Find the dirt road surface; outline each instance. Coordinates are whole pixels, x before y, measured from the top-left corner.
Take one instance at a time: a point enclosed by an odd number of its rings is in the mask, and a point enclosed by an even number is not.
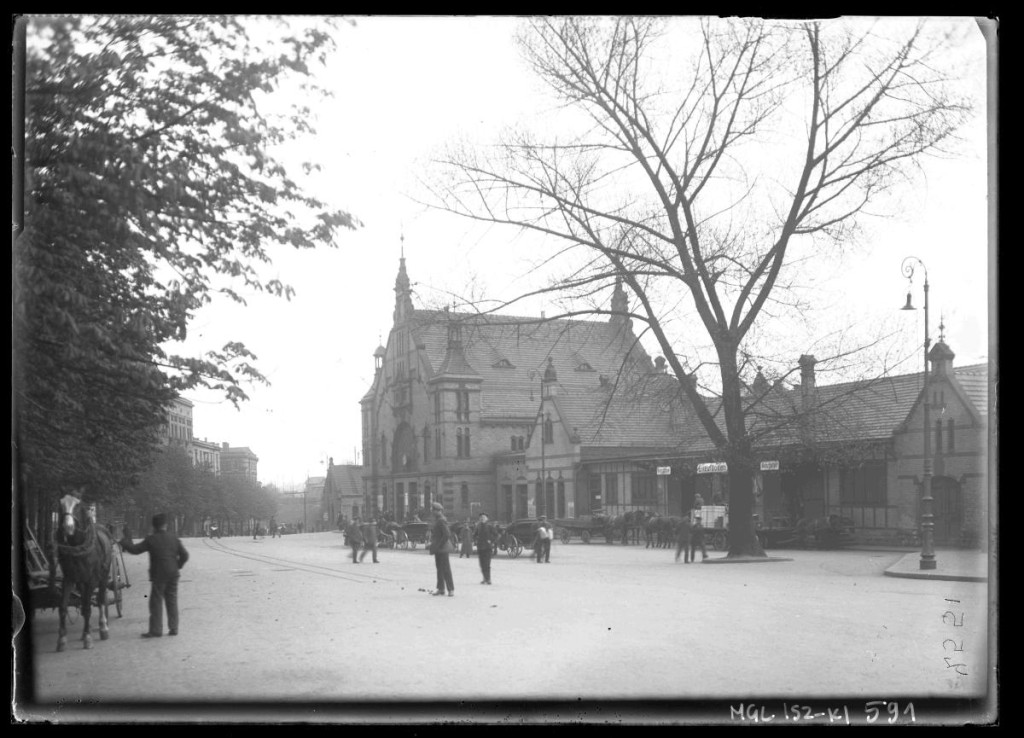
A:
[[[178,703],[359,703],[396,700],[543,700],[810,699],[839,694],[884,700],[889,696],[964,698],[985,693],[989,669],[986,624],[987,583],[921,581],[881,576],[899,553],[852,551],[785,551],[791,561],[765,564],[707,565],[674,563],[672,551],[576,542],[553,544],[551,564],[535,564],[527,551],[515,561],[502,554],[493,560],[493,586],[482,585],[477,559],[452,556],[456,596],[429,597],[435,584],[434,559],[423,550],[380,550],[380,564],[353,564],[338,532],[268,538],[183,539],[191,554],[180,584],[181,634],[153,640],[139,638],[147,628],[147,556],[126,556],[131,587],[125,591],[125,617],[111,619],[111,639],[82,650],[80,617],[70,626],[68,651],[56,654],[57,614],[38,610],[30,620],[37,714],[56,719],[77,705]],[[961,647],[953,669],[944,661],[947,638]],[[961,623],[946,615],[955,599]]]

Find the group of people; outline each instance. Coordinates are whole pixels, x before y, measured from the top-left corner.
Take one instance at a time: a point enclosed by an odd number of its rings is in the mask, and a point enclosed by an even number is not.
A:
[[[372,553],[372,563],[379,563],[378,554],[378,535],[377,522],[374,518],[362,523],[359,516],[354,516],[344,530],[347,542],[352,549],[352,559],[355,564],[361,563],[368,552]]]
[[[437,596],[454,596],[454,585],[449,555],[456,551],[456,541],[445,516],[443,506],[435,501],[431,507],[434,518],[431,529],[429,551],[434,557],[437,576],[436,588],[432,595]],[[495,526],[491,524],[486,513],[480,513],[476,524],[472,527],[468,521],[462,530],[460,556],[470,556],[475,545],[482,576],[481,585],[491,585],[491,560],[496,548],[498,532]]]
[[[165,514],[156,514],[152,520],[153,532],[138,544],[133,543],[130,532],[126,529],[119,546],[129,554],[149,553],[151,589],[149,600],[149,629],[141,637],[154,638],[163,636],[163,612],[166,607],[169,635],[177,636],[179,623],[177,597],[177,588],[181,570],[190,556],[177,536],[169,530]],[[429,551],[434,557],[437,576],[434,596],[454,596],[454,585],[449,555],[455,551],[457,542],[450,529],[441,504],[434,501],[432,506],[433,518]],[[481,513],[475,526],[465,525],[461,542],[463,554],[468,556],[475,544],[482,576],[481,584],[491,585],[491,560],[497,545],[498,529],[490,523],[487,513]],[[371,552],[373,563],[379,563],[377,521],[372,519],[364,523],[356,515],[345,527],[348,544],[352,549],[353,563],[361,563],[367,554]],[[685,564],[695,560],[696,550],[700,549],[703,559],[707,558],[699,506],[679,524],[675,561],[684,556]],[[553,529],[544,514],[534,529],[534,555],[537,563],[549,563]],[[278,528],[273,518],[269,524],[273,535]]]

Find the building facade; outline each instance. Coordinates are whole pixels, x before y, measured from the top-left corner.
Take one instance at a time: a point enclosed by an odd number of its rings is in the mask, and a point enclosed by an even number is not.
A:
[[[623,287],[616,285],[608,321],[549,320],[414,309],[404,257],[395,284],[394,321],[386,343],[374,352],[375,379],[361,402],[364,509],[407,520],[439,500],[451,518],[463,519],[484,511],[503,521],[545,514],[557,518],[623,514],[638,510],[681,516],[699,493],[706,504],[729,504],[728,469],[661,356],[651,361],[633,333]],[[755,475],[756,513],[765,526],[840,514],[853,520],[862,541],[887,541],[918,528],[924,460],[923,403],[930,403],[929,456],[934,460],[935,540],[939,545],[980,542],[987,527],[988,474],[987,365],[953,368],[953,352],[941,339],[929,353],[932,367],[926,388],[922,373],[819,386],[813,356],[799,357],[800,385],[769,383],[759,372],[743,398],[759,470]],[[719,418],[717,398],[706,398],[710,411]]]
[[[220,444],[202,439],[193,438],[191,446],[191,453],[193,466],[199,469],[206,469],[218,477],[221,472],[221,453],[223,446]]]
[[[220,453],[220,460],[221,474],[227,476],[235,476],[243,478],[249,483],[255,485],[258,481],[258,458],[249,447],[232,447],[224,441]]]
[[[538,415],[543,374],[553,367],[563,370],[563,383],[570,391],[596,384],[632,365],[647,367],[651,363],[640,347],[627,322],[617,315],[605,322],[486,316],[414,309],[404,257],[395,284],[394,322],[385,345],[374,351],[375,377],[371,388],[361,400],[362,425],[364,508],[402,519],[415,516],[433,501],[441,501],[450,516],[462,519],[484,511],[494,515],[499,508],[495,480],[495,460],[509,452],[524,451]]]
[[[361,515],[364,508],[363,471],[362,465],[348,464],[334,465],[333,458],[329,458],[327,473],[325,480],[320,508],[321,518],[328,520],[332,527],[336,527],[341,516],[348,520]]]

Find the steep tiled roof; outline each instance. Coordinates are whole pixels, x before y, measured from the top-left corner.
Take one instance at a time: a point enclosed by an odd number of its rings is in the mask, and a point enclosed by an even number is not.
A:
[[[988,416],[988,397],[989,381],[987,364],[975,364],[953,369],[958,382],[966,394],[983,418]]]
[[[362,479],[363,467],[358,465],[343,464],[329,466],[327,479],[330,486],[337,495],[362,497]]]
[[[624,358],[636,340],[632,335],[606,322],[570,320],[540,321],[536,318],[505,316],[487,316],[419,310],[414,313],[412,321],[415,344],[421,347],[422,362],[429,370],[428,379],[439,374],[444,366],[447,352],[447,323],[449,319],[461,321],[464,358],[475,374],[483,379],[481,387],[481,414],[484,419],[505,417],[530,418],[537,412],[540,395],[540,383],[549,355],[558,374],[557,389],[559,396],[574,397],[599,387],[601,374],[613,377],[621,370]],[[650,359],[637,344],[634,355],[640,366],[650,368]],[[582,361],[586,362],[595,371],[575,371]],[[501,366],[503,358],[512,366]],[[453,367],[449,366],[446,373],[453,373]]]
[[[811,441],[815,443],[829,443],[880,440],[889,438],[908,417],[923,388],[923,372],[861,381],[817,386],[815,390],[815,411],[810,419]],[[769,444],[787,444],[801,442],[799,411],[802,391],[798,387],[792,390],[775,390],[753,408],[748,420],[748,427],[759,436],[758,442]],[[954,374],[969,400],[981,411],[977,401],[984,403],[987,390],[987,365],[976,365],[954,369]]]

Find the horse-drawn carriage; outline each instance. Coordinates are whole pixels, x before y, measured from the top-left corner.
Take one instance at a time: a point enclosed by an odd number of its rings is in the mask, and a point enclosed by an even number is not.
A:
[[[430,538],[430,524],[422,521],[411,521],[403,524],[400,527],[405,537],[405,543],[399,547],[415,549],[418,545],[429,546]]]
[[[130,586],[124,564],[123,553],[110,530],[96,521],[95,508],[90,506],[83,519],[77,519],[74,513],[81,500],[70,494],[61,499],[62,522],[55,532],[52,559],[46,556],[29,527],[25,525],[25,562],[28,585],[28,598],[31,609],[57,609],[59,614],[58,652],[66,648],[66,625],[68,610],[72,606],[81,612],[83,623],[82,641],[86,650],[92,647],[90,624],[92,607],[97,607],[100,639],[107,640],[109,607],[112,603],[119,617],[123,617],[123,589]]]
[[[590,543],[593,537],[599,535],[604,537],[607,543],[613,543],[615,536],[615,529],[610,518],[600,515],[582,516],[570,519],[565,518],[553,520],[555,537],[565,543],[569,543],[575,535],[584,543]]]

